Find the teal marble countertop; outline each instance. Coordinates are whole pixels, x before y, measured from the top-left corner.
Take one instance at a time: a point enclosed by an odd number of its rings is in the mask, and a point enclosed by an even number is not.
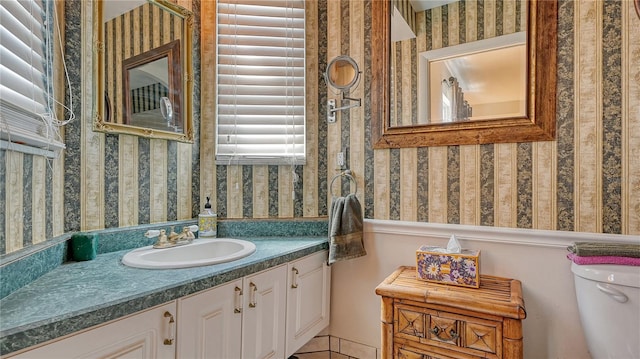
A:
[[[328,248],[327,236],[292,236],[288,237],[235,237],[253,241],[256,245],[256,251],[249,256],[232,262],[207,266],[179,269],[142,269],[127,267],[120,262],[129,249],[99,254],[94,260],[82,262],[66,262],[0,300],[0,354],[4,355],[25,348],[171,301],[268,268],[294,260],[315,252]]]

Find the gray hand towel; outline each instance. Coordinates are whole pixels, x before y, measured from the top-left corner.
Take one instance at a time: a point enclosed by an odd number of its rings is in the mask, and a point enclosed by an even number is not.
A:
[[[328,265],[337,261],[350,259],[366,255],[363,240],[363,218],[361,204],[355,194],[350,194],[345,197],[337,197],[333,198],[329,216],[329,254]]]
[[[612,242],[608,243],[602,242],[575,242],[566,249],[571,252],[579,256],[610,256],[631,257],[640,258],[640,244],[628,243],[622,243]]]

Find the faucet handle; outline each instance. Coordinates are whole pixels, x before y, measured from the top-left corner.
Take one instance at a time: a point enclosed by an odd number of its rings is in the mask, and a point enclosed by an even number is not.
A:
[[[185,236],[185,238],[190,239],[195,239],[194,231],[195,232],[197,232],[199,229],[200,228],[196,225],[193,225],[189,226],[183,227],[183,232]]]
[[[194,232],[198,232],[199,230],[199,226],[197,225],[192,225],[187,227],[185,227],[189,229],[189,231]]]
[[[160,230],[149,230],[143,235],[148,238],[154,238],[160,235]]]
[[[168,239],[166,235],[166,231],[163,229],[158,231],[158,238],[156,242],[153,246],[155,248],[163,248],[167,246]]]

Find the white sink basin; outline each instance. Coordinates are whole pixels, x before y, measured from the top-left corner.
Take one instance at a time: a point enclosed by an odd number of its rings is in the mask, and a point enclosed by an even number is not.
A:
[[[247,256],[255,252],[256,246],[251,242],[243,240],[228,238],[214,238],[212,239],[196,239],[190,244],[169,248],[155,249],[151,246],[144,247],[133,250],[127,253],[122,260],[123,264],[131,267],[153,269],[183,268],[201,266],[223,263],[233,261]]]

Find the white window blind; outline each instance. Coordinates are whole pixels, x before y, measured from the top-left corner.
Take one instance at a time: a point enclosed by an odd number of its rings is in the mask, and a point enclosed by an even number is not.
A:
[[[219,0],[217,8],[217,114],[216,163],[233,164],[305,164],[305,0]]]
[[[12,148],[12,144],[23,149],[25,145],[48,150],[58,150],[65,147],[59,139],[57,127],[53,125],[55,118],[52,110],[52,85],[51,81],[52,57],[51,44],[53,31],[47,31],[47,25],[51,29],[50,12],[43,0],[1,0],[0,5],[0,140],[4,141],[4,148]]]

